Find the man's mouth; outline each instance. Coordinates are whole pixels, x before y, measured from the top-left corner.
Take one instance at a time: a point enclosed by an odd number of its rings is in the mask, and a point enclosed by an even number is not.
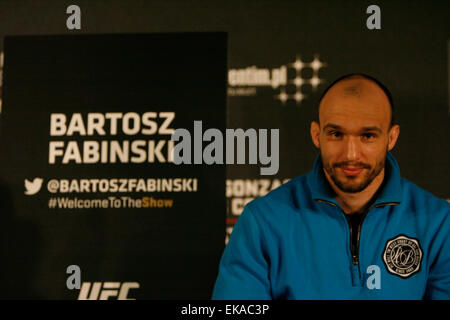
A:
[[[341,169],[344,173],[345,175],[350,176],[355,176],[359,174],[365,168],[357,167],[341,167]]]

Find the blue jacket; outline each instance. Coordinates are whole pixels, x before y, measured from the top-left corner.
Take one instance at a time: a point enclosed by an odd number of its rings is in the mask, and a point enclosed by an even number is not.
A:
[[[365,215],[360,228],[358,249],[351,251],[350,226],[323,173],[320,154],[316,157],[313,170],[306,174],[293,179],[267,194],[248,203],[237,222],[221,259],[219,270],[213,293],[213,299],[450,299],[450,205],[446,200],[440,199],[400,176],[398,164],[392,154],[388,152],[385,169],[385,178],[376,198]]]

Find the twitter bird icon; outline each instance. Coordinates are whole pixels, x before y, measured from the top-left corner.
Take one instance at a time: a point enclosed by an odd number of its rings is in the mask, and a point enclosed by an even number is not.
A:
[[[25,194],[28,195],[33,195],[40,191],[41,187],[42,187],[43,179],[41,178],[35,178],[32,182],[27,179],[25,179]]]

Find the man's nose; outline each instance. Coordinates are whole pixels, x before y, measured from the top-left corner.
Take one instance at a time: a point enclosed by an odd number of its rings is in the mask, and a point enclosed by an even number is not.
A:
[[[349,136],[346,143],[346,155],[348,160],[358,160],[360,155],[360,151],[359,140],[355,137]]]

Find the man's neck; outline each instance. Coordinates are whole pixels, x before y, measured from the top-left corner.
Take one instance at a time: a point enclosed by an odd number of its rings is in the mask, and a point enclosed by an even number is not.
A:
[[[385,169],[383,168],[379,175],[362,191],[357,193],[350,193],[344,192],[337,187],[329,176],[327,172],[324,170],[326,178],[334,191],[336,195],[335,197],[338,202],[346,214],[361,213],[367,210],[371,203],[371,201],[383,182],[385,173]]]

